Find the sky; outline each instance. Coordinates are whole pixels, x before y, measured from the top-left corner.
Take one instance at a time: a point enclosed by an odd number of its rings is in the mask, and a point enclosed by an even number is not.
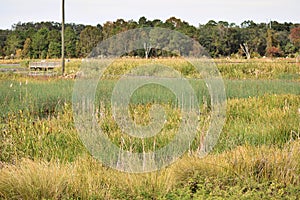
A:
[[[65,0],[66,23],[73,23],[91,25],[103,24],[107,21],[115,21],[116,19],[133,20],[137,21],[140,17],[144,16],[148,19],[159,19],[163,21],[173,16],[181,19],[197,27],[201,24],[205,24],[210,20],[221,21],[225,21],[239,25],[246,20],[252,20],[257,23],[271,21],[300,23],[300,0],[250,0],[246,1],[242,0],[154,0]],[[12,25],[21,22],[35,22],[48,21],[61,22],[61,0],[0,0],[0,29],[11,29]]]

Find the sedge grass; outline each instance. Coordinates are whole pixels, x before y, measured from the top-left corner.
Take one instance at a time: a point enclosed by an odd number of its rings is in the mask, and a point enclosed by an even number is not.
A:
[[[157,172],[145,174],[128,174],[120,172],[107,168],[87,155],[84,156],[70,163],[58,163],[54,160],[48,161],[23,159],[13,164],[4,164],[0,170],[0,197],[7,199],[85,199],[176,199],[206,198],[213,199],[218,198],[223,199],[227,198],[232,199],[239,198],[243,199],[266,198],[297,198],[299,194],[297,192],[300,179],[299,180],[300,161],[298,155],[300,148],[299,140],[294,140],[289,143],[282,149],[274,147],[263,146],[258,148],[249,146],[241,146],[229,151],[224,152],[216,155],[210,155],[204,158],[200,159],[195,156],[190,156],[186,155],[172,165]]]
[[[66,80],[59,78],[51,78],[44,80],[16,75],[0,75],[1,99],[0,142],[0,198],[7,199],[193,199],[299,199],[300,190],[299,185],[300,162],[298,154],[300,150],[299,83],[296,75],[291,78],[290,74],[298,74],[298,68],[291,63],[287,68],[282,61],[275,64],[261,66],[257,64],[241,65],[236,68],[229,66],[228,72],[220,72],[228,76],[226,80],[228,100],[227,120],[218,143],[209,155],[201,159],[196,157],[199,141],[195,141],[190,148],[189,152],[172,165],[155,172],[146,174],[127,174],[116,171],[105,166],[91,157],[81,142],[74,125],[71,104],[71,99],[73,80]],[[122,133],[113,120],[109,106],[99,99],[98,104],[98,114],[105,117],[98,121],[114,143],[121,147],[140,152],[153,150],[153,141],[148,141],[146,150],[142,142],[129,137],[124,140],[123,147],[120,138]],[[139,123],[143,124],[149,121],[148,111],[153,91],[147,93],[148,88],[143,89],[134,94],[130,107],[132,116]],[[178,124],[179,115],[176,107],[169,104],[173,96],[168,96],[162,103],[169,112],[168,122],[165,127],[165,136],[161,135],[161,140],[156,140],[156,149],[167,144]],[[105,82],[104,86],[98,88],[98,95],[109,96],[116,80],[110,79]],[[242,69],[261,68],[273,72],[257,76]],[[207,106],[203,118],[204,131],[208,124],[206,119],[211,110]],[[194,79],[190,79],[191,84],[195,87],[204,83],[193,83]],[[166,93],[164,89],[159,89],[158,97],[161,97],[160,93]],[[234,70],[243,75],[233,75]],[[181,65],[178,60],[174,60],[174,64]],[[186,73],[192,78],[193,71]],[[204,90],[198,95],[202,97],[205,92]],[[205,102],[209,95],[201,99]],[[236,80],[236,78],[248,78],[243,80]],[[146,100],[141,104],[135,104]],[[292,80],[282,80],[287,78]]]

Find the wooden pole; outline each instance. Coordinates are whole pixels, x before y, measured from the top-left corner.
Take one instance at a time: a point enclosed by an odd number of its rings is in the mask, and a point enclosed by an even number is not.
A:
[[[65,47],[64,42],[64,32],[65,16],[65,5],[64,7],[65,3],[64,0],[62,0],[62,24],[61,29],[62,27],[61,32],[61,54],[62,58],[61,56],[62,62],[62,76],[64,76],[65,72],[65,58],[64,51]]]

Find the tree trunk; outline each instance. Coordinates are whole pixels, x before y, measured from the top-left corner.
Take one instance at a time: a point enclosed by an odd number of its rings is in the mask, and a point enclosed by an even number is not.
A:
[[[150,51],[152,47],[151,48],[151,44],[144,43],[145,54],[145,58],[148,59]]]
[[[247,59],[250,59],[251,57],[249,52],[248,45],[244,43],[242,44],[240,44],[240,46],[243,51],[246,55]]]

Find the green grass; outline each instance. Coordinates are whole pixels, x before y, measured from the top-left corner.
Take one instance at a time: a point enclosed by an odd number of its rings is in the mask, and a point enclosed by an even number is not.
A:
[[[5,116],[7,112],[8,113],[18,112],[20,110],[24,111],[28,111],[35,115],[45,115],[52,114],[56,111],[59,111],[66,102],[71,102],[72,88],[72,82],[65,80],[38,81],[27,78],[29,79],[13,80],[1,80],[0,83],[1,92],[0,97],[2,103],[1,106],[1,116]]]
[[[26,110],[36,115],[41,116],[51,114],[55,114],[56,111],[60,111],[65,103],[71,104],[74,81],[70,80],[53,79],[47,80],[35,80],[22,78],[21,80],[0,80],[0,100],[2,103],[0,106],[0,116],[4,116],[8,113],[13,112],[17,112],[20,110]],[[292,81],[272,80],[225,80],[225,85],[226,95],[228,99],[241,98],[258,97],[267,94],[291,94],[300,95],[300,86],[299,82]],[[146,104],[150,102],[166,103],[170,103],[173,105],[177,105],[177,101],[173,93],[165,88],[158,85],[148,85],[137,90],[131,98],[131,103],[135,104],[139,103]],[[110,104],[112,91],[117,81],[113,80],[101,80],[98,84],[95,102],[97,106],[101,102],[105,102],[105,104]],[[210,95],[205,87],[204,81],[192,79],[190,82],[198,99],[199,103],[203,103],[203,96],[208,101],[210,101]]]
[[[212,152],[204,158],[197,158],[197,149],[200,143],[202,134],[207,130],[211,113],[208,93],[204,86],[204,82],[194,77],[193,70],[187,69],[179,61],[163,60],[160,62],[171,63],[186,73],[192,86],[196,89],[201,104],[202,114],[199,120],[199,127],[195,141],[190,146],[188,152],[173,164],[156,172],[144,174],[127,174],[110,169],[93,158],[86,149],[80,139],[74,124],[72,105],[73,79],[65,79],[57,77],[47,78],[37,78],[11,74],[0,74],[0,147],[0,199],[6,199],[300,199],[300,162],[299,158],[300,148],[300,97],[299,70],[298,66],[280,61],[272,63],[247,63],[235,65],[216,63],[225,78],[227,101],[226,122],[218,142]],[[150,121],[149,110],[154,100],[162,104],[166,111],[167,117],[163,129],[157,136],[143,140],[131,137],[122,132],[111,115],[110,96],[117,79],[111,77],[100,81],[97,90],[96,106],[95,108],[99,125],[112,142],[121,148],[134,152],[144,152],[163,147],[171,140],[179,125],[181,115],[173,94],[161,86],[145,86],[134,93],[131,100],[130,113],[136,123],[145,125]],[[248,69],[260,70],[261,75],[255,75]],[[121,73],[124,69],[117,71],[117,67],[110,72]],[[126,69],[137,64],[128,62]],[[76,71],[78,64],[71,69]],[[117,66],[122,66],[121,62]]]

